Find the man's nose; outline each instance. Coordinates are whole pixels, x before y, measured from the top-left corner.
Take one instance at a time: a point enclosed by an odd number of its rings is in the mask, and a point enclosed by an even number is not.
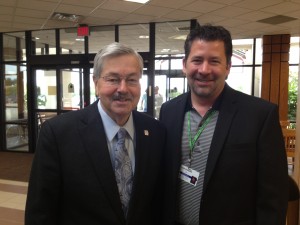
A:
[[[125,92],[123,91],[127,91],[128,86],[126,80],[125,79],[121,79],[119,84],[118,87],[118,91]]]
[[[205,74],[209,74],[211,71],[211,67],[209,63],[210,62],[204,61],[199,67],[198,69],[199,73]]]

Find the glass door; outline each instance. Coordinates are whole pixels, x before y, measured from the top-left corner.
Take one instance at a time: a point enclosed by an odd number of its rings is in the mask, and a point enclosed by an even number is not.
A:
[[[4,83],[5,87],[4,89],[5,103],[4,107],[5,111],[5,146],[6,150],[13,151],[28,151],[28,124],[27,101],[27,90],[26,69],[26,65],[14,64],[6,64],[4,68],[5,68],[5,72]]]
[[[43,122],[59,114],[74,110],[82,109],[85,105],[84,86],[84,68],[50,68],[48,69],[35,69],[33,70],[35,86],[34,97],[33,99],[36,99],[34,103],[35,107],[34,112],[35,129],[36,138]]]

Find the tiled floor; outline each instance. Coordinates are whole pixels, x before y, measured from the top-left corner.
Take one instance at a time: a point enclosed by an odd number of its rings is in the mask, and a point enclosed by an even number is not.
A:
[[[16,181],[4,180],[0,179],[0,225],[24,225],[24,213],[26,197],[27,190],[28,184],[27,182],[20,182]]]

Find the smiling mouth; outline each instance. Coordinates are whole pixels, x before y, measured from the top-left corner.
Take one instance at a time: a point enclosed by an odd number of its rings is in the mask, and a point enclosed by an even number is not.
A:
[[[212,82],[214,80],[210,80],[198,79],[196,78],[195,80],[199,82],[205,83]]]
[[[124,102],[128,102],[132,100],[129,98],[116,98],[114,99],[113,100],[113,101],[122,102],[123,103]]]

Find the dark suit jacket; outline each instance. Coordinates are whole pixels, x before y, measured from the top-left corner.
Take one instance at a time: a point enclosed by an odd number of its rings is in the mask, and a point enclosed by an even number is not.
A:
[[[200,203],[200,225],[284,225],[287,205],[288,187],[287,161],[282,134],[279,122],[277,106],[261,99],[238,92],[225,85],[224,95],[220,107],[219,114],[208,158],[203,187],[203,196]],[[159,119],[167,126],[168,146],[168,159],[166,167],[169,173],[167,184],[170,184],[166,197],[167,206],[165,210],[169,222],[175,216],[176,183],[180,166],[181,146],[184,112],[190,93],[186,93],[162,105]]]
[[[133,117],[135,128],[136,138],[135,161],[136,160],[132,194],[129,208],[127,221],[125,221],[109,153],[103,125],[96,103],[82,110],[66,113],[45,122],[41,129],[32,168],[29,185],[25,216],[25,225],[119,225],[123,224],[138,225],[152,225],[161,224],[163,177],[163,156],[165,149],[166,130],[160,122],[144,114],[133,111]],[[149,135],[145,135],[145,130],[148,130]]]

